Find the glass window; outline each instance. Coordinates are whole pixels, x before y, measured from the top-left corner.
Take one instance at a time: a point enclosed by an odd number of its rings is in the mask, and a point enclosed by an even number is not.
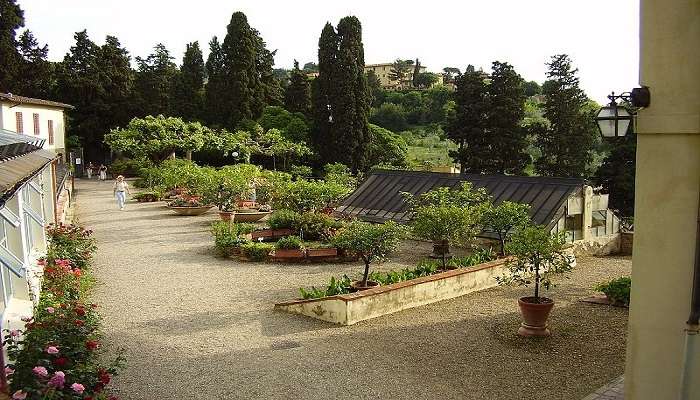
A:
[[[607,210],[601,210],[599,211],[594,211],[592,214],[591,232],[593,236],[602,236],[606,235],[607,215]]]

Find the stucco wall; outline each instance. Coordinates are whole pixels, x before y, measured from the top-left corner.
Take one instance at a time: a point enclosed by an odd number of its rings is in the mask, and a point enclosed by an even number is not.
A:
[[[631,302],[625,378],[626,399],[638,400],[679,399],[682,372],[686,324],[690,308],[700,184],[700,58],[697,53],[700,43],[700,3],[696,0],[641,0],[641,84],[650,87],[652,106],[639,112],[638,120],[635,223]],[[700,371],[695,371],[688,399],[700,399]],[[700,366],[700,349],[689,356]]]
[[[17,103],[0,102],[1,114],[0,122],[3,128],[15,132],[16,130],[16,112],[23,112],[23,133],[26,135],[35,136],[34,131],[34,124],[33,113],[39,113],[39,125],[40,131],[38,136],[46,140],[44,147],[59,152],[64,152],[65,146],[65,127],[63,110],[59,108],[25,104],[14,105]],[[54,138],[54,144],[50,145],[48,141],[49,136],[48,131],[48,121],[53,120]]]

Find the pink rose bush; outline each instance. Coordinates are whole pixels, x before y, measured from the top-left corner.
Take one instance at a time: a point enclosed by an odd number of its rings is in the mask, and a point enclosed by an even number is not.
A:
[[[95,305],[84,300],[86,290],[91,282],[89,263],[95,248],[90,232],[74,225],[53,225],[46,229],[49,242],[46,259],[41,260],[44,267],[41,296],[32,318],[23,319],[26,323],[23,331],[6,331],[5,342],[10,363],[5,366],[4,372],[9,382],[8,395],[14,400],[64,399],[85,400],[117,400],[108,394],[105,388],[124,363],[121,353],[107,365],[102,365],[99,360],[104,359],[100,336],[100,319]]]

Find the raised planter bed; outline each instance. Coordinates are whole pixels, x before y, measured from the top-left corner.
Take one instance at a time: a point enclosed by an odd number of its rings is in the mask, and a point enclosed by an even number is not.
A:
[[[275,310],[304,315],[314,318],[342,325],[351,325],[361,321],[419,306],[457,297],[473,292],[497,286],[497,282],[493,277],[505,275],[509,271],[505,264],[508,259],[500,259],[468,268],[457,269],[394,284],[374,288],[354,293],[332,296],[319,299],[296,300],[275,304]]]
[[[250,223],[259,221],[270,214],[272,212],[261,212],[257,211],[255,212],[246,212],[242,213],[238,212],[234,212],[233,217],[233,221],[236,222]]]
[[[270,241],[295,234],[295,232],[291,229],[265,229],[261,230],[258,230],[251,233],[252,240],[258,240],[262,237],[264,241],[270,240]]]
[[[201,215],[209,211],[213,206],[189,207],[184,207],[168,206],[168,208],[174,211],[179,215],[188,216],[196,216]]]
[[[338,255],[338,249],[336,248],[310,248],[308,249],[307,250],[307,255],[309,258],[326,257],[337,257]]]

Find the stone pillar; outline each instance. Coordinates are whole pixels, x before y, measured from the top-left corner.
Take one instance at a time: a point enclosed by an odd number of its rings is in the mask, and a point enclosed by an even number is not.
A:
[[[582,207],[582,237],[584,241],[590,240],[592,236],[590,229],[592,225],[592,208],[593,190],[591,186],[584,186],[582,191],[583,196]]]
[[[642,0],[640,30],[640,84],[650,87],[651,105],[638,113],[637,138],[635,229],[632,276],[632,288],[625,376],[626,399],[639,400],[679,399],[685,347],[685,322],[689,316],[696,240],[696,225],[700,187],[700,56],[696,53],[700,45],[700,2],[696,0]],[[700,399],[700,379],[697,371],[692,380],[689,399]],[[700,362],[700,349],[689,355],[696,365]]]

